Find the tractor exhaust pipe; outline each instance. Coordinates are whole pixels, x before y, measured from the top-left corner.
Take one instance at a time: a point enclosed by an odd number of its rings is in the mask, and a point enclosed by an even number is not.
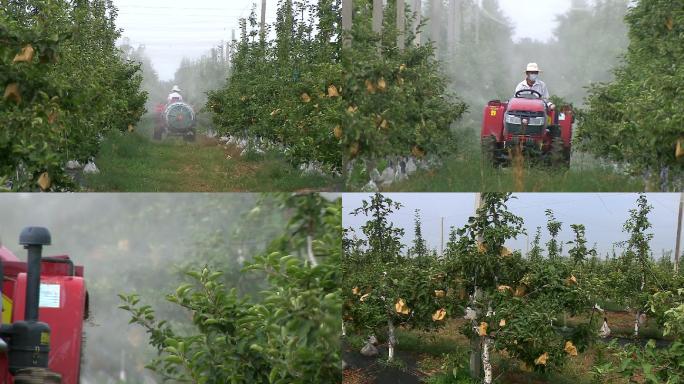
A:
[[[51,245],[51,236],[48,230],[42,227],[27,227],[20,234],[19,244],[24,246],[28,253],[27,268],[26,303],[24,317],[26,321],[38,321],[41,263],[43,246]]]

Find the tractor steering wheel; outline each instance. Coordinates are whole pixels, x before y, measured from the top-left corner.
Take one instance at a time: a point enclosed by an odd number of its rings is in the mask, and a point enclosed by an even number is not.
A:
[[[518,90],[515,94],[516,99],[517,98],[520,97],[520,94],[525,93],[529,93],[537,96],[537,98],[541,99],[542,97],[541,93],[538,92],[538,91],[531,89],[524,89],[519,91]]]

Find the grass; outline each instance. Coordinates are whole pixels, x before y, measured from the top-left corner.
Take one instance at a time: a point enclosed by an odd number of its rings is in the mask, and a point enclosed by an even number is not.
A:
[[[285,161],[280,154],[270,153],[240,157],[238,148],[232,147],[226,149],[214,139],[199,135],[197,142],[189,143],[177,138],[168,138],[159,143],[151,140],[152,119],[145,119],[135,133],[115,134],[106,139],[98,156],[95,161],[100,170],[100,174],[88,175],[85,179],[86,189],[93,191],[132,192],[218,192],[265,191],[338,190],[340,181],[332,177],[316,175],[304,175]]]
[[[443,166],[427,171],[420,171],[405,181],[391,185],[386,191],[404,192],[470,192],[477,191],[536,192],[635,192],[644,190],[643,181],[617,174],[611,169],[602,166],[591,160],[587,160],[583,154],[574,154],[573,164],[570,169],[564,168],[550,168],[537,165],[530,165],[529,160],[517,167],[497,168],[483,162],[477,139],[464,139],[462,152],[443,161]]]

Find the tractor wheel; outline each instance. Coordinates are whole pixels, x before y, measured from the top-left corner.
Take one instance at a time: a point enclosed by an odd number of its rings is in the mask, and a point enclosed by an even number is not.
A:
[[[60,375],[47,369],[39,368],[29,368],[20,370],[14,377],[14,384],[61,384],[62,380]]]
[[[565,147],[564,142],[560,137],[555,137],[552,142],[552,147],[549,158],[551,166],[557,166],[566,168],[570,168],[570,151]]]
[[[495,136],[490,136],[482,139],[481,147],[482,153],[482,159],[483,163],[489,166],[495,167],[498,165],[498,161],[496,157],[496,153],[497,143]]]

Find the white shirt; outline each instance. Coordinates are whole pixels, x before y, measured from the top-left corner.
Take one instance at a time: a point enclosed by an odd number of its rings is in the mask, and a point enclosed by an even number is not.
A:
[[[174,101],[178,102],[182,102],[183,100],[183,99],[180,93],[176,92],[173,92],[168,96],[167,101],[170,103]]]
[[[531,86],[528,85],[527,80],[523,80],[516,88],[515,93],[516,93],[522,90],[527,90],[531,89],[540,93],[543,100],[547,101],[550,97],[546,84],[542,80],[537,79],[535,83]]]

